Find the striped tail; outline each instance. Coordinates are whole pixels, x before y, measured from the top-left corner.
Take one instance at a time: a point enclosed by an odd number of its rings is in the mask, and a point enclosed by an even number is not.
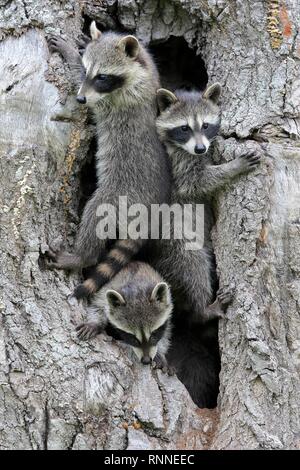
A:
[[[103,261],[97,265],[89,278],[75,288],[73,295],[78,299],[88,297],[96,292],[105,284],[109,281],[122,269],[123,269],[140,250],[146,241],[138,238],[137,240],[128,239],[118,240],[107,254]]]

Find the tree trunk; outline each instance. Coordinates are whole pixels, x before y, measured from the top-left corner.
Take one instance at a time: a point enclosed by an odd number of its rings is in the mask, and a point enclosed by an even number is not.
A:
[[[1,222],[0,439],[0,449],[274,449],[299,447],[300,291],[300,181],[299,110],[300,9],[297,0],[212,0],[149,0],[64,1],[0,0],[0,53],[1,73],[0,86]],[[67,299],[79,277],[56,271],[43,271],[38,264],[39,255],[45,251],[48,242],[72,244],[80,210],[90,191],[85,175],[87,158],[93,153],[92,131],[84,112],[77,107],[69,85],[68,71],[59,57],[49,55],[45,34],[62,33],[75,40],[91,18],[103,27],[131,31],[158,53],[167,44],[173,47],[164,84],[170,82],[183,59],[175,48],[180,44],[170,37],[180,37],[203,58],[210,82],[219,81],[224,88],[222,136],[216,143],[215,159],[232,159],[238,146],[260,149],[264,155],[263,164],[255,172],[241,178],[218,196],[215,207],[217,218],[213,236],[220,285],[235,285],[235,298],[219,331],[222,365],[218,406],[215,410],[197,410],[180,381],[131,362],[121,345],[98,338],[86,344],[75,339],[74,328],[84,317],[84,308]],[[199,72],[197,58],[191,65],[190,80]],[[204,66],[201,80],[207,81]]]

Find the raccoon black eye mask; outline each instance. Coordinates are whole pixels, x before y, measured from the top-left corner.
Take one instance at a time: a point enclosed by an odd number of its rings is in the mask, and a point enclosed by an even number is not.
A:
[[[167,136],[168,140],[172,142],[176,142],[180,144],[184,144],[188,142],[193,136],[193,131],[187,124],[182,126],[176,127],[167,131]],[[220,123],[215,124],[204,122],[201,130],[208,140],[212,140],[219,133]]]
[[[132,334],[126,332],[116,327],[111,324],[109,324],[106,328],[107,333],[112,336],[116,339],[134,347],[141,347],[142,343]],[[157,329],[158,330],[153,331],[150,337],[148,342],[152,345],[156,345],[162,338],[164,334],[165,330],[167,326],[167,322],[166,322]]]
[[[150,344],[153,345],[157,344],[162,338],[166,329],[167,325],[167,322],[166,322],[154,331],[152,333],[149,339]]]
[[[114,338],[119,341],[121,341],[129,345],[134,347],[138,347],[141,345],[138,339],[132,334],[126,332],[116,327],[111,324],[108,324],[106,328],[106,332]]]
[[[84,68],[82,70],[82,80],[85,80],[87,85],[93,88],[96,92],[101,93],[109,93],[123,86],[125,82],[125,78],[121,75],[120,76],[116,75],[108,74],[99,74],[92,78],[86,77],[86,72]]]
[[[175,128],[167,130],[167,136],[168,140],[175,142],[177,142],[183,144],[187,143],[193,135],[193,132],[189,126],[180,126]]]
[[[208,125],[206,127],[202,126],[204,135],[206,136],[209,141],[210,139],[210,141],[216,137],[219,131],[220,127],[220,122],[216,124],[209,123],[205,123]]]
[[[126,79],[122,76],[112,75],[100,74],[96,76],[91,80],[91,84],[95,90],[96,91],[100,93],[107,92],[111,92],[123,86]]]

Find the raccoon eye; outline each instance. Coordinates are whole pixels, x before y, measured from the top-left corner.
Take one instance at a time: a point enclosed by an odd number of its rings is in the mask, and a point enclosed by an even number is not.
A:
[[[102,82],[106,80],[107,79],[107,75],[101,74],[100,74],[96,76],[95,79],[96,82]]]
[[[181,130],[185,132],[189,131],[189,129],[190,129],[188,125],[183,125],[182,127],[181,125]]]
[[[127,340],[129,345],[134,346],[132,347],[137,347],[137,348],[141,346],[140,342],[137,338],[133,337],[134,338],[128,338]]]
[[[165,331],[166,330],[168,321],[167,321],[157,329],[154,331],[152,333],[149,339],[149,343],[152,345],[156,345],[160,340],[163,336]]]
[[[209,125],[208,123],[204,122],[202,127],[205,129],[207,129]]]
[[[114,337],[118,340],[122,341],[125,343],[134,347],[140,347],[141,345],[140,341],[132,334],[126,332],[117,328],[112,326],[110,329],[111,329],[113,333],[113,337]]]

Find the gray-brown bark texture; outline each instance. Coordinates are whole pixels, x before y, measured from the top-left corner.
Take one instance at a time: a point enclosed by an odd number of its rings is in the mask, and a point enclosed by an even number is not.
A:
[[[79,1],[71,0],[0,0],[0,141],[1,233],[0,424],[0,448],[31,449],[204,449],[275,449],[299,447],[300,293],[300,180],[299,113],[300,6],[298,0],[204,0],[200,1],[134,0]],[[80,194],[79,173],[87,155],[92,131],[86,123],[85,113],[76,105],[70,89],[67,69],[57,55],[50,57],[45,38],[46,33],[63,33],[74,40],[82,30],[84,15],[106,28],[123,28],[134,33],[147,44],[158,44],[173,36],[183,37],[204,59],[210,82],[219,81],[224,86],[222,135],[216,146],[216,161],[232,159],[238,146],[260,148],[264,154],[263,164],[255,172],[245,176],[219,194],[216,203],[217,222],[213,234],[220,286],[236,285],[236,295],[225,320],[220,321],[220,343],[222,362],[220,393],[217,410],[198,410],[179,381],[131,362],[123,348],[100,337],[85,344],[76,339],[73,328],[84,318],[84,308],[67,299],[79,277],[60,272],[41,271],[38,264],[39,255],[50,241],[72,243],[78,220]]]

